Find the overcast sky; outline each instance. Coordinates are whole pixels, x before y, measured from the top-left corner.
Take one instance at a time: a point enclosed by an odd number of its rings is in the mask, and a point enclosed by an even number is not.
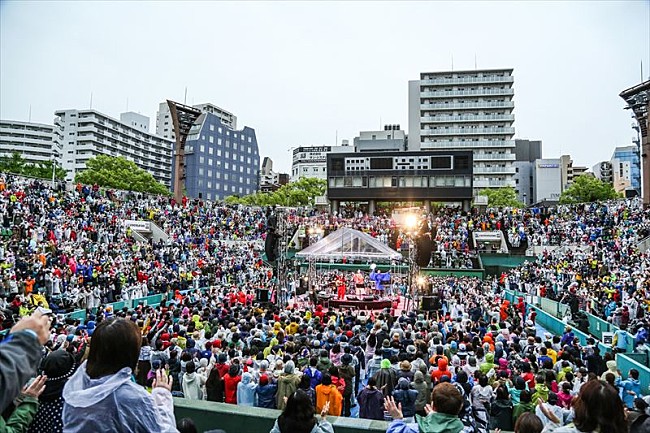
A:
[[[475,57],[479,68],[514,67],[516,138],[543,139],[543,157],[556,157],[570,152],[576,165],[588,165],[610,158],[615,146],[631,144],[632,120],[618,94],[641,81],[640,64],[643,60],[645,80],[650,76],[650,4],[648,0],[606,2],[321,2],[110,2],[0,1],[0,119],[28,120],[30,103],[32,121],[51,123],[55,109],[87,108],[93,93],[93,108],[117,118],[127,108],[151,117],[151,130],[155,130],[155,115],[158,104],[168,98],[182,102],[187,87],[187,103],[211,102],[238,115],[238,127],[249,126],[256,130],[261,156],[272,156],[276,169],[290,170],[290,148],[302,145],[333,145],[336,137],[351,140],[361,130],[380,129],[380,122],[408,126],[408,80],[419,79],[419,72],[446,70],[455,69],[474,69]]]

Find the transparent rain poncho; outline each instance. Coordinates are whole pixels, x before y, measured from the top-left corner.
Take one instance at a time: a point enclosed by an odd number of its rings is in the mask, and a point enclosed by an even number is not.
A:
[[[131,380],[131,369],[126,367],[114,374],[92,380],[86,373],[86,362],[84,362],[66,384],[63,391],[64,404],[63,415],[64,433],[85,432],[118,432],[122,433],[149,432],[177,432],[173,408],[173,400],[169,391],[156,387],[151,395],[142,387]]]

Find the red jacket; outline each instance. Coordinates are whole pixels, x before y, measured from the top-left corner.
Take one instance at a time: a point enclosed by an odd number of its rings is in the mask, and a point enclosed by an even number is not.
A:
[[[238,383],[242,380],[240,375],[233,377],[226,373],[224,377],[223,377],[225,385],[225,403],[237,404],[237,395],[236,395]]]

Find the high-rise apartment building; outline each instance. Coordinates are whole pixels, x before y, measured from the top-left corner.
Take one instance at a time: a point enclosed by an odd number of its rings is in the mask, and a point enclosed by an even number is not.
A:
[[[139,167],[151,173],[156,180],[169,187],[171,183],[171,168],[172,142],[147,132],[149,123],[148,117],[126,112],[119,121],[92,109],[69,109],[55,111],[55,127],[61,131],[62,137],[62,166],[67,172],[66,180],[73,181],[76,173],[86,168],[86,163],[89,159],[98,155],[121,156],[132,161]]]
[[[409,149],[415,149],[418,143],[421,150],[473,150],[474,179],[473,184],[474,189],[515,186],[514,176],[515,146],[513,139],[514,133],[514,79],[512,69],[434,72],[421,72],[419,80],[409,82]]]
[[[4,120],[0,120],[0,156],[10,157],[12,153],[18,153],[24,158],[27,163],[36,163],[50,161],[53,157],[60,165],[62,152],[62,131],[58,128],[52,125],[28,122]]]
[[[161,102],[156,117],[156,135],[173,141],[175,138],[174,130],[169,107],[167,102]],[[211,103],[196,104],[193,107],[198,109],[205,113],[209,113],[213,114],[220,119],[221,123],[226,127],[233,129],[237,129],[237,117],[233,114]]]
[[[204,111],[193,124],[189,132],[185,145],[185,189],[189,197],[211,200],[221,200],[228,196],[235,195],[242,196],[251,194],[258,191],[259,185],[259,177],[260,159],[255,130],[249,127],[238,130],[233,129],[223,123],[220,117],[213,113]]]

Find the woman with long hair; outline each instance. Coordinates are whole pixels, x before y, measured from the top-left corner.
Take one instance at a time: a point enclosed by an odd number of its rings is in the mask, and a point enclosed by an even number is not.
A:
[[[573,424],[556,429],[553,433],[573,433],[588,432],[627,433],[628,427],[623,405],[616,389],[602,380],[591,380],[586,383],[573,403],[573,406],[575,414]]]
[[[326,416],[329,409],[329,403],[325,404],[320,413],[320,419],[316,419],[314,412],[310,396],[302,390],[298,389],[288,397],[285,408],[276,421],[270,433],[334,433],[333,426],[327,421]]]

